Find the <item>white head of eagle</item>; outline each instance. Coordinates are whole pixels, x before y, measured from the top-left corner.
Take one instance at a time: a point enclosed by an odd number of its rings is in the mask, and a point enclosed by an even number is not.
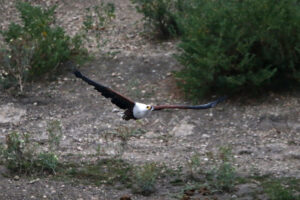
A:
[[[222,97],[212,102],[206,103],[208,104],[196,105],[158,105],[154,106],[136,102],[112,89],[101,84],[97,83],[81,74],[82,73],[77,70],[74,71],[75,76],[81,79],[91,85],[106,98],[110,98],[112,103],[116,105],[120,108],[125,110],[123,117],[124,120],[136,119],[140,119],[149,116],[149,115],[152,111],[156,111],[164,109],[204,109],[211,108],[215,106],[226,99],[226,97]]]
[[[133,116],[138,119],[146,117],[153,111],[153,107],[150,105],[148,105],[141,103],[136,102],[133,108]]]

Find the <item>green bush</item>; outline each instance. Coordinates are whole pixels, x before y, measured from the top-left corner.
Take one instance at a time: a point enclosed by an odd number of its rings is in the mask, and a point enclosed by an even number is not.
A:
[[[191,97],[197,98],[209,93],[236,93],[244,91],[257,93],[266,89],[276,89],[281,87],[285,88],[289,86],[299,85],[300,81],[300,3],[296,0],[284,0],[280,1],[268,0],[245,0],[241,1],[233,0],[219,0],[217,1],[205,0],[195,1],[187,16],[181,22],[184,26],[184,35],[180,44],[181,54],[177,56],[178,60],[186,67],[176,74],[181,79],[180,84]]]
[[[12,22],[9,26],[8,30],[1,31],[8,48],[9,55],[6,56],[6,64],[1,65],[8,74],[8,76],[12,78],[18,76],[22,76],[24,81],[28,77],[31,79],[41,79],[46,73],[54,73],[61,67],[63,62],[70,60],[75,60],[77,61],[86,59],[86,50],[82,46],[82,38],[78,35],[73,38],[65,34],[65,31],[60,27],[55,24],[54,7],[44,9],[40,7],[34,6],[28,3],[19,1],[16,6],[21,15],[22,23],[18,24]],[[15,68],[22,69],[22,74],[15,71],[7,70],[9,68]],[[26,65],[22,63],[23,61],[27,64]],[[29,52],[29,56],[25,53]],[[2,79],[6,77],[2,75]]]
[[[180,27],[177,21],[178,13],[182,11],[183,5],[184,0],[132,0],[132,2],[136,4],[136,8],[138,12],[142,13],[144,16],[144,20],[147,22],[146,25],[153,29],[161,38],[166,39],[176,35],[180,35],[181,33]]]

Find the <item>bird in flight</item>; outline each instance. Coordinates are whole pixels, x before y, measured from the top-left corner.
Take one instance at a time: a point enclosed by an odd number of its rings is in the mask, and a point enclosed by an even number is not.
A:
[[[116,105],[120,108],[125,110],[123,117],[124,120],[128,120],[133,119],[135,120],[147,117],[152,111],[156,111],[164,109],[206,109],[214,107],[219,103],[225,100],[226,98],[227,97],[222,97],[212,102],[206,103],[208,104],[196,105],[156,105],[154,106],[136,102],[114,90],[101,84],[97,83],[83,75],[82,74],[82,73],[75,69],[74,73],[76,77],[81,79],[90,85],[91,85],[106,98],[110,98],[112,103]]]

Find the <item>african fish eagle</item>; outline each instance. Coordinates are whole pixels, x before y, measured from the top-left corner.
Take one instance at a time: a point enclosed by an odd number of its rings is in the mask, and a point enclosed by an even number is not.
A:
[[[123,117],[124,120],[128,120],[133,119],[135,120],[147,117],[153,111],[155,111],[165,109],[206,109],[214,107],[219,103],[223,101],[227,97],[222,97],[212,102],[206,103],[208,104],[196,105],[155,105],[157,106],[148,105],[134,101],[114,90],[101,84],[97,83],[83,75],[82,74],[82,73],[77,70],[74,71],[75,76],[81,79],[90,85],[94,86],[94,88],[98,91],[106,98],[110,98],[112,103],[116,105],[120,108],[125,110]]]

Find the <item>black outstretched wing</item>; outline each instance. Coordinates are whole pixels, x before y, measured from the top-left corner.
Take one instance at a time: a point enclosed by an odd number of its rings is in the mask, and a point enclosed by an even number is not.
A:
[[[161,105],[153,106],[153,110],[171,109],[206,109],[215,107],[217,104],[223,101],[228,97],[225,96],[223,97],[222,97],[212,102],[206,103],[208,104],[196,105],[191,105],[193,106],[189,105]]]
[[[106,98],[111,98],[111,102],[116,105],[122,109],[129,109],[131,112],[135,104],[135,102],[117,92],[105,86],[95,82],[81,74],[82,73],[77,70],[75,70],[74,73],[76,77],[80,78],[84,81],[88,83],[90,85],[94,86],[94,88],[98,91]]]

